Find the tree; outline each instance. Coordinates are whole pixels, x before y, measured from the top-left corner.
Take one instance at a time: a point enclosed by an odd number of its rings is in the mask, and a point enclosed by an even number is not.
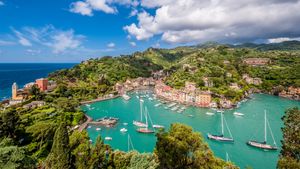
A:
[[[106,168],[107,166],[106,151],[108,150],[108,146],[104,145],[104,144],[100,136],[98,136],[95,145],[92,149],[91,154],[91,167],[95,169],[97,169]]]
[[[70,164],[71,158],[70,158],[69,139],[68,132],[66,126],[64,122],[63,121],[57,129],[54,136],[54,140],[51,151],[48,156],[45,163],[45,168],[50,169],[67,169],[71,168],[71,162]]]
[[[277,168],[282,169],[287,169],[291,168],[296,169],[300,169],[300,117],[300,110],[296,106],[295,108],[289,109],[285,112],[285,114],[282,118],[282,119],[284,123],[284,127],[282,128],[283,136],[282,145],[282,149],[280,153],[280,158],[277,165]]]
[[[43,99],[43,95],[38,87],[39,86],[34,85],[30,88],[29,93],[29,94],[35,98],[36,100],[40,100]]]
[[[0,138],[3,137],[8,137],[12,138],[16,137],[16,132],[17,132],[20,120],[19,116],[16,111],[15,109],[9,109],[7,110],[6,110],[1,113],[0,114]]]
[[[26,155],[24,149],[19,147],[15,145],[13,145],[13,143],[12,139],[8,138],[4,138],[0,143],[0,168],[10,169],[29,168],[34,168],[34,161],[30,157]]]
[[[182,124],[176,123],[177,124],[172,124],[170,130],[167,132],[161,132],[157,134],[157,141],[156,146],[155,153],[158,157],[160,164],[160,168],[167,169],[185,169],[208,168],[221,168],[225,167],[232,168],[236,168],[236,167],[217,158],[213,156],[213,154],[206,143],[204,143],[202,136],[197,132],[193,132],[191,127]]]

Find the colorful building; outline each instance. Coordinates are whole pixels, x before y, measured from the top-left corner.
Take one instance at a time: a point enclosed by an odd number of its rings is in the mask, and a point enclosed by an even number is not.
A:
[[[20,91],[18,90],[18,86],[16,82],[14,84],[13,82],[12,89],[12,100],[23,100],[24,98],[23,94],[22,96],[22,91]]]
[[[42,78],[41,79],[37,79],[35,83],[40,90],[42,91],[46,91],[48,88],[47,89],[48,85],[48,79]]]
[[[208,91],[200,91],[200,90],[196,88],[196,84],[192,82],[186,82],[185,88],[181,90],[174,89],[171,87],[164,84],[164,83],[160,81],[156,84],[155,88],[155,92],[157,96],[162,97],[169,100],[174,101],[185,104],[188,104],[200,107],[209,107],[212,99],[211,97],[211,93]]]

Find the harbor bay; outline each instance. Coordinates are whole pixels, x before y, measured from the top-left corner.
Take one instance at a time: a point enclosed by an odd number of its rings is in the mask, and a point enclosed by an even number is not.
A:
[[[119,149],[125,151],[132,150],[136,150],[140,152],[152,152],[155,147],[156,139],[155,134],[143,134],[136,131],[137,127],[133,125],[133,120],[140,120],[140,99],[144,99],[143,108],[147,107],[149,117],[153,123],[165,126],[167,131],[172,123],[183,123],[191,126],[196,131],[200,132],[207,142],[215,155],[225,160],[228,159],[237,165],[242,168],[249,166],[256,169],[275,168],[280,150],[274,151],[266,151],[245,145],[247,141],[252,140],[264,141],[264,111],[266,110],[271,132],[267,132],[267,141],[273,144],[272,133],[278,147],[282,146],[280,142],[282,138],[281,128],[283,124],[281,119],[286,109],[296,106],[300,106],[300,102],[269,95],[261,94],[257,94],[251,95],[252,99],[246,100],[241,103],[238,108],[224,111],[224,118],[234,139],[234,143],[225,143],[207,139],[207,133],[221,134],[221,114],[215,110],[204,108],[189,107],[181,112],[179,109],[186,106],[176,104],[171,107],[167,107],[173,103],[171,102],[162,105],[160,100],[154,97],[152,91],[143,91],[127,93],[132,99],[126,100],[121,97],[94,103],[88,106],[84,105],[82,107],[86,114],[95,120],[105,117],[110,117],[119,118],[117,125],[111,128],[89,125],[86,130],[89,134],[91,141],[94,142],[99,135],[103,138],[109,137],[112,140],[105,140],[105,143],[110,145],[115,149]],[[128,132],[121,132],[121,128],[126,128]],[[129,134],[132,145],[128,143],[128,136]],[[234,112],[240,112],[244,116],[239,116]],[[223,135],[229,135],[226,128]]]

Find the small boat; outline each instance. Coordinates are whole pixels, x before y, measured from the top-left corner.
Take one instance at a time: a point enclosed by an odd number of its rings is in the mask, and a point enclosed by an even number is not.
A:
[[[227,125],[226,120],[224,120],[223,113],[221,113],[221,134],[219,135],[215,135],[208,133],[207,135],[208,139],[217,140],[215,141],[230,142],[234,142],[234,140],[229,129]],[[222,121],[225,121],[225,124],[230,135],[230,137],[224,137],[224,124],[223,126],[224,122]]]
[[[179,108],[179,106],[175,106],[170,110],[175,111]]]
[[[211,112],[206,112],[206,116],[207,115],[211,116],[215,114]]]
[[[154,105],[156,106],[154,107],[157,107],[161,105],[163,103],[159,103]]]
[[[181,109],[177,111],[177,113],[181,113],[185,110]]]
[[[236,112],[232,113],[236,116],[244,116],[244,114],[242,113]]]
[[[265,110],[264,119],[264,140],[263,142],[252,140],[248,141],[246,144],[253,147],[259,148],[265,150],[277,150],[278,148],[275,141],[272,131],[266,116],[266,112]],[[274,145],[267,144],[267,124],[270,130],[270,133],[272,137],[274,144]]]
[[[217,110],[218,113],[223,113],[225,111],[223,110]]]
[[[102,129],[100,128],[96,128],[97,131],[100,131]]]
[[[90,139],[89,142],[90,143],[94,142]]]
[[[172,103],[168,105],[167,104],[167,108],[170,108],[176,105],[178,103]]]
[[[128,100],[131,98],[131,97],[126,94],[124,94],[122,95],[123,99]]]
[[[194,115],[187,115],[190,117],[194,117]]]
[[[148,99],[151,101],[154,99],[150,97]]]
[[[122,128],[123,129],[119,129],[121,130],[119,131],[124,133],[128,131],[126,128]]]
[[[88,128],[91,128],[91,126],[88,126]]]
[[[139,99],[139,96],[136,96],[137,99]]]
[[[105,137],[105,140],[110,141],[112,140],[112,137]]]
[[[127,126],[129,124],[127,123],[123,123],[124,126]]]
[[[164,128],[166,128],[162,125],[159,125],[156,124],[152,125],[152,127],[157,129]]]

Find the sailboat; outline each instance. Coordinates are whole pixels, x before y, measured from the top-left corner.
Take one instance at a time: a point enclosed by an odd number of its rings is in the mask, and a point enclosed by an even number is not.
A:
[[[148,134],[154,133],[154,131],[148,128],[148,112],[146,107],[145,111],[145,115],[146,125],[147,126],[139,128],[138,127],[137,132],[141,133]]]
[[[208,139],[209,139],[225,142],[234,142],[234,140],[230,131],[228,127],[225,119],[224,119],[223,114],[222,112],[221,114],[221,135],[215,135],[208,133],[207,135]],[[225,124],[230,135],[230,137],[224,137],[224,121],[225,120]]]
[[[149,118],[149,120],[153,128],[158,129],[166,128],[162,125],[156,124],[153,124],[153,122],[149,113],[147,113]]]
[[[141,121],[143,121],[143,102],[144,102],[141,98],[140,100],[140,121],[133,121],[133,125],[137,126],[138,127],[147,127],[147,125]]]
[[[266,111],[265,109],[264,118],[264,141],[262,142],[257,141],[253,140],[248,141],[247,144],[247,145],[262,149],[267,150],[277,150],[278,148],[276,144],[275,140],[273,136],[272,131],[270,127],[269,123],[266,116]],[[267,125],[268,125],[274,144],[274,146],[273,146],[269,144],[267,144]]]

